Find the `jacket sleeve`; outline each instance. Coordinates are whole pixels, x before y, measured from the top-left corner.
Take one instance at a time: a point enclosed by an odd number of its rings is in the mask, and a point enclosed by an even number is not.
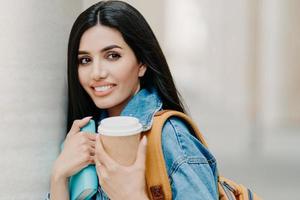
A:
[[[176,117],[172,117],[164,125],[162,133],[162,146],[172,192],[172,199],[177,200],[191,199],[196,200],[218,200],[217,179],[217,171],[215,158],[211,154],[193,135],[186,124]]]

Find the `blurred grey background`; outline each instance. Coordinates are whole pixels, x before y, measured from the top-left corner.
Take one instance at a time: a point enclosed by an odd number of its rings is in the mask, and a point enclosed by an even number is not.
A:
[[[246,185],[265,199],[275,200],[288,199],[299,199],[298,195],[300,174],[300,102],[300,12],[300,1],[295,0],[162,0],[127,0],[144,15],[156,34],[164,51],[180,91],[192,115],[207,139],[211,150],[217,158],[221,174]],[[59,145],[65,134],[64,130],[66,114],[66,56],[68,35],[72,24],[79,13],[97,1],[87,0],[54,0],[50,1],[28,0],[1,0],[0,15],[0,78],[1,82],[0,89],[0,148],[1,152],[0,169],[0,199],[42,199],[49,188],[49,178],[51,166],[58,153]]]

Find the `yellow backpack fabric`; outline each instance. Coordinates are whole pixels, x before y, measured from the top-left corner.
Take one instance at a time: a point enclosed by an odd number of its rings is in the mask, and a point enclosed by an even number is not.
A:
[[[207,144],[204,139],[204,138],[194,122],[185,114],[177,111],[168,110],[164,110],[157,113],[154,117],[153,125],[151,129],[145,133],[147,136],[148,142],[146,162],[146,177],[147,189],[148,195],[151,200],[171,200],[172,198],[171,186],[170,186],[166,167],[162,149],[161,136],[163,126],[167,119],[171,117],[177,117],[181,119],[191,126],[190,127],[193,129],[195,135],[198,139],[204,146],[208,148]],[[252,192],[247,188],[230,180],[224,177],[220,176],[218,178],[218,182],[219,200],[262,200],[256,194]]]

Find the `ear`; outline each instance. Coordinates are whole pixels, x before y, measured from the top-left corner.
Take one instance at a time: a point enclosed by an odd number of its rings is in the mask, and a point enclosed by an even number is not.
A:
[[[143,77],[147,69],[146,65],[145,64],[141,64],[139,67],[139,71],[138,75],[139,77]]]

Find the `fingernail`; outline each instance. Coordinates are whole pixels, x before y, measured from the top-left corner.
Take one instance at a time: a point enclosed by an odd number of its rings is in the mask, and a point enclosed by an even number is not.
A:
[[[145,145],[147,145],[147,137],[145,136],[143,136],[142,140],[142,144]]]
[[[90,119],[94,116],[88,116],[84,118],[82,119]]]

